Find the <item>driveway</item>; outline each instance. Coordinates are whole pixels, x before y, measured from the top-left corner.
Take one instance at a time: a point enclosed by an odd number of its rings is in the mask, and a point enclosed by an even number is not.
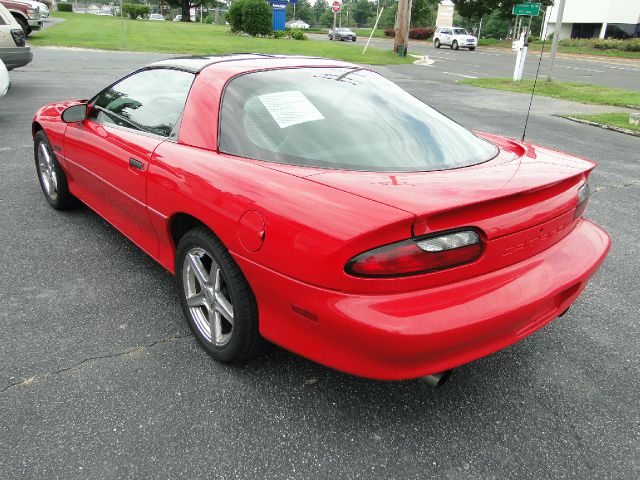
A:
[[[182,317],[172,277],[88,208],[62,213],[47,207],[36,179],[29,124],[34,111],[45,102],[91,95],[121,75],[161,56],[155,55],[36,48],[32,66],[12,71],[12,89],[0,102],[0,237],[3,272],[0,288],[0,478],[40,479],[195,478],[452,478],[640,478],[639,311],[640,139],[551,117],[546,108],[581,108],[535,99],[528,139],[597,160],[601,165],[592,177],[592,198],[586,214],[610,232],[614,243],[608,260],[567,315],[514,346],[456,370],[450,383],[435,391],[419,381],[381,382],[352,377],[320,366],[276,348],[261,357],[238,367],[218,364],[198,348]],[[519,137],[527,96],[478,89],[423,77],[426,67],[408,66],[380,68],[381,72],[470,128]]]

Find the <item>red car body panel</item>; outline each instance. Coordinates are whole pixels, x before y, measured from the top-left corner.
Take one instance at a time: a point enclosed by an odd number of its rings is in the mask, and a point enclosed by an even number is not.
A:
[[[362,376],[387,379],[411,378],[445,370],[488,354],[526,336],[558,316],[574,301],[605,257],[610,244],[606,233],[581,217],[574,218],[578,189],[595,165],[591,162],[544,148],[483,134],[500,148],[500,154],[491,161],[471,167],[443,171],[395,174],[339,171],[270,163],[222,154],[217,151],[218,111],[225,86],[233,77],[261,69],[346,65],[340,62],[292,57],[270,58],[247,55],[215,63],[199,72],[188,96],[177,141],[167,141],[90,121],[66,125],[59,116],[69,102],[44,106],[34,117],[34,129],[44,128],[67,175],[71,191],[173,273],[176,248],[171,229],[174,218],[194,217],[215,232],[236,260],[258,299],[260,334],[275,343],[325,365]],[[478,228],[485,246],[481,257],[469,264],[427,274],[396,278],[359,278],[345,272],[344,267],[351,258],[367,250],[420,235],[460,227]],[[144,170],[130,169],[130,157],[144,162]]]

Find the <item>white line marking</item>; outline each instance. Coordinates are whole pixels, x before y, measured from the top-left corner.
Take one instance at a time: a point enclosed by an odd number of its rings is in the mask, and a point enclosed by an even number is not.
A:
[[[561,68],[570,69],[575,70],[586,71],[593,72],[602,73],[605,71],[600,70],[583,68],[577,67],[573,67],[561,65],[558,66]]]
[[[476,79],[479,77],[466,75],[450,72],[444,72],[442,73],[449,74],[466,78],[475,79]]]

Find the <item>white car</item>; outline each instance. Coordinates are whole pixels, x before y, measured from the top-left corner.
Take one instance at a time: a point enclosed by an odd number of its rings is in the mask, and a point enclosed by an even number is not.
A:
[[[165,21],[165,19],[163,15],[159,14],[150,14],[148,19],[152,21]]]
[[[3,69],[10,70],[27,65],[32,61],[33,56],[30,47],[26,45],[26,40],[24,32],[21,26],[7,9],[4,5],[0,4],[0,62],[3,66]]]
[[[33,0],[17,0],[21,3],[24,3],[30,5],[33,9],[38,8],[40,13],[40,17],[42,18],[46,18],[50,17],[50,12],[48,6],[44,3]]]
[[[440,48],[440,46],[445,45],[450,46],[451,49],[457,50],[460,48],[467,48],[471,51],[475,50],[478,41],[476,37],[468,33],[464,28],[454,27],[439,27],[436,31],[433,38],[435,48]]]
[[[9,74],[2,60],[0,58],[0,97],[4,96],[7,92],[9,88],[10,84]]]

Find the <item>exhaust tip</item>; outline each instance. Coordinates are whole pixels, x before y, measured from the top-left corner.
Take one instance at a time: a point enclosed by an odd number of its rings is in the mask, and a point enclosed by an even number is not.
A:
[[[419,379],[426,383],[433,388],[437,388],[440,387],[449,380],[452,374],[452,370],[447,370],[445,371],[422,377]]]

